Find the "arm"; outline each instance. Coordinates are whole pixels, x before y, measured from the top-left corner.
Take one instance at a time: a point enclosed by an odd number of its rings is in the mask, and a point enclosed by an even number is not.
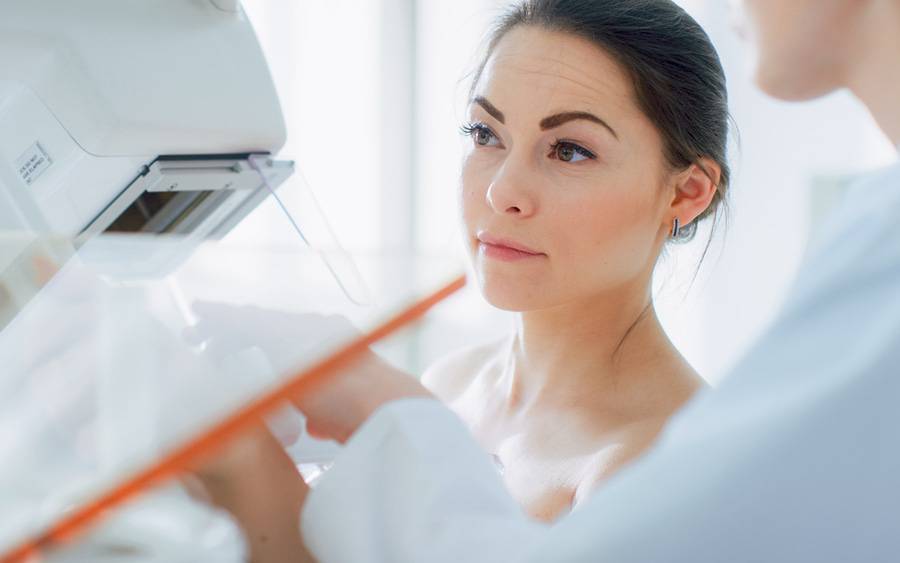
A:
[[[251,559],[255,563],[273,563],[282,562],[301,563],[313,560],[303,545],[299,529],[299,512],[308,493],[308,488],[291,460],[277,441],[263,426],[234,444],[195,474],[202,485],[202,491],[210,502],[232,514],[244,533]]]

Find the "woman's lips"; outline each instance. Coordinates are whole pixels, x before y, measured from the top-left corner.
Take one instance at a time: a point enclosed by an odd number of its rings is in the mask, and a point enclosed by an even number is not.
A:
[[[546,254],[539,252],[513,240],[493,236],[487,233],[479,233],[477,236],[479,253],[488,258],[509,262],[542,257],[546,257]]]

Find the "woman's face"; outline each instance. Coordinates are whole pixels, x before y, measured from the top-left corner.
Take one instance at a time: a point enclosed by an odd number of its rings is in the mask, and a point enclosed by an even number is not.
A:
[[[671,228],[667,213],[671,199],[663,188],[670,174],[664,160],[662,139],[648,118],[637,107],[630,79],[609,55],[585,40],[570,35],[521,26],[510,31],[497,45],[474,89],[465,129],[472,139],[462,167],[461,200],[467,244],[482,291],[489,302],[503,309],[522,311],[554,307],[630,288],[646,289],[662,244]]]
[[[862,0],[731,0],[742,13],[744,28],[757,50],[756,81],[761,89],[773,96],[787,100],[806,100],[826,94],[842,86],[844,68],[850,57],[850,45],[855,21],[861,12]]]

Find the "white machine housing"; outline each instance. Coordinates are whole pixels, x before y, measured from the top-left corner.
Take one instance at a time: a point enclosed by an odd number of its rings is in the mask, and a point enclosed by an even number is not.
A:
[[[293,163],[270,158],[284,145],[286,133],[278,98],[264,57],[252,27],[237,0],[0,0],[0,232],[48,233],[80,242],[101,231],[185,234],[185,245],[227,232],[267,195],[260,173],[275,187],[293,172]],[[7,272],[17,255],[0,256],[0,272]]]
[[[0,0],[0,229],[23,228],[65,235],[105,231],[121,218],[118,229],[169,232],[222,231],[254,205],[238,205],[261,187],[257,174],[245,164],[248,154],[275,154],[285,143],[285,128],[276,92],[254,31],[238,3],[221,0]],[[178,193],[147,198],[144,224],[129,223],[119,214],[103,212],[113,207],[124,211],[145,193]],[[268,163],[274,184],[290,173],[290,162],[279,166]],[[142,190],[127,191],[137,180]],[[222,193],[214,205],[207,200]],[[184,207],[196,208],[185,217]],[[201,221],[196,206],[204,207]]]

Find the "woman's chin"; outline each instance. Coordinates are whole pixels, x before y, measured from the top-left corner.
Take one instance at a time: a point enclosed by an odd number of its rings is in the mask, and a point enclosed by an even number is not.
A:
[[[543,308],[545,306],[546,296],[532,288],[514,287],[510,287],[506,285],[499,287],[489,284],[482,284],[481,289],[482,297],[492,306],[501,310],[513,312],[521,312]]]

